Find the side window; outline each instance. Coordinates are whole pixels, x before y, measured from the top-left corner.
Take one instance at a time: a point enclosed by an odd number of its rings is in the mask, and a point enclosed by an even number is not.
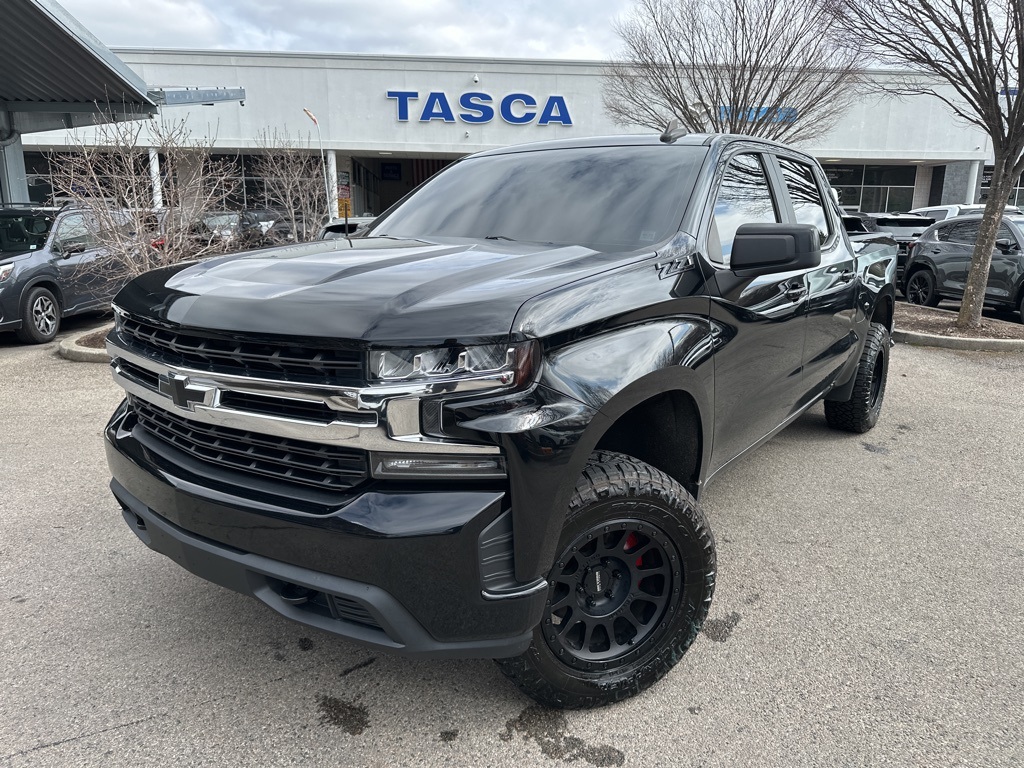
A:
[[[779,162],[790,198],[795,211],[797,223],[813,225],[818,228],[822,243],[827,241],[831,233],[831,229],[823,200],[812,167],[806,164],[783,157],[777,157]]]
[[[756,155],[743,154],[730,159],[718,191],[709,238],[709,257],[728,266],[737,229],[745,223],[776,223],[780,221],[761,159]]]
[[[937,241],[947,242],[950,240],[950,236],[954,226],[945,226],[938,228],[934,231],[933,236]]]
[[[948,240],[955,243],[969,245],[974,245],[979,234],[980,226],[980,221],[959,222],[953,226],[949,235]]]
[[[81,214],[71,214],[58,224],[57,231],[55,236],[54,243],[82,245],[88,248],[94,247],[96,243],[96,238],[87,223],[85,216]]]

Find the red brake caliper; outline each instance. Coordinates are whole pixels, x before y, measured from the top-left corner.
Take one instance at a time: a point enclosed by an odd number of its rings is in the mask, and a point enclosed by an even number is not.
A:
[[[638,535],[634,532],[630,532],[627,536],[624,542],[624,549],[627,553],[636,548],[640,542]],[[642,556],[636,559],[635,564],[637,568],[642,566]]]

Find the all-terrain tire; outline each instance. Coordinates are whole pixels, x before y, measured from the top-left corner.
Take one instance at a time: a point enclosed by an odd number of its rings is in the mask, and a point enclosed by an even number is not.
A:
[[[59,303],[51,291],[46,288],[40,286],[32,289],[28,292],[22,308],[22,326],[16,332],[17,337],[24,343],[38,344],[47,343],[55,337],[59,329],[61,311]]]
[[[558,555],[549,574],[548,606],[528,650],[520,656],[495,660],[504,673],[526,694],[545,706],[560,708],[591,708],[631,697],[651,686],[669,671],[693,643],[708,613],[717,576],[715,540],[694,498],[674,478],[624,453],[594,452],[576,486],[557,548]]]
[[[873,428],[877,422],[880,414],[885,392],[889,358],[889,332],[883,324],[871,323],[863,351],[857,367],[853,391],[848,401],[825,401],[824,405],[827,422],[831,428],[862,434]]]

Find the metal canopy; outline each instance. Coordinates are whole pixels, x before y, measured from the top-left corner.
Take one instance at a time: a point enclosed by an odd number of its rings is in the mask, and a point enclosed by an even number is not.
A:
[[[84,27],[53,0],[3,0],[0,4],[0,111],[73,113],[77,112],[154,113],[157,107],[148,96],[145,83]]]

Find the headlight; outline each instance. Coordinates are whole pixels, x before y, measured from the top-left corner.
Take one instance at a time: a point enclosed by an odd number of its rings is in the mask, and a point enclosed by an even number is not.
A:
[[[501,344],[458,347],[444,347],[417,349],[395,349],[370,351],[369,364],[371,379],[377,383],[387,384],[412,381],[453,380],[494,376],[500,386],[509,386],[522,383],[532,374],[535,342],[525,342],[516,344]]]
[[[13,263],[0,266],[0,283],[3,283],[9,279],[13,273],[14,269],[14,264]]]

